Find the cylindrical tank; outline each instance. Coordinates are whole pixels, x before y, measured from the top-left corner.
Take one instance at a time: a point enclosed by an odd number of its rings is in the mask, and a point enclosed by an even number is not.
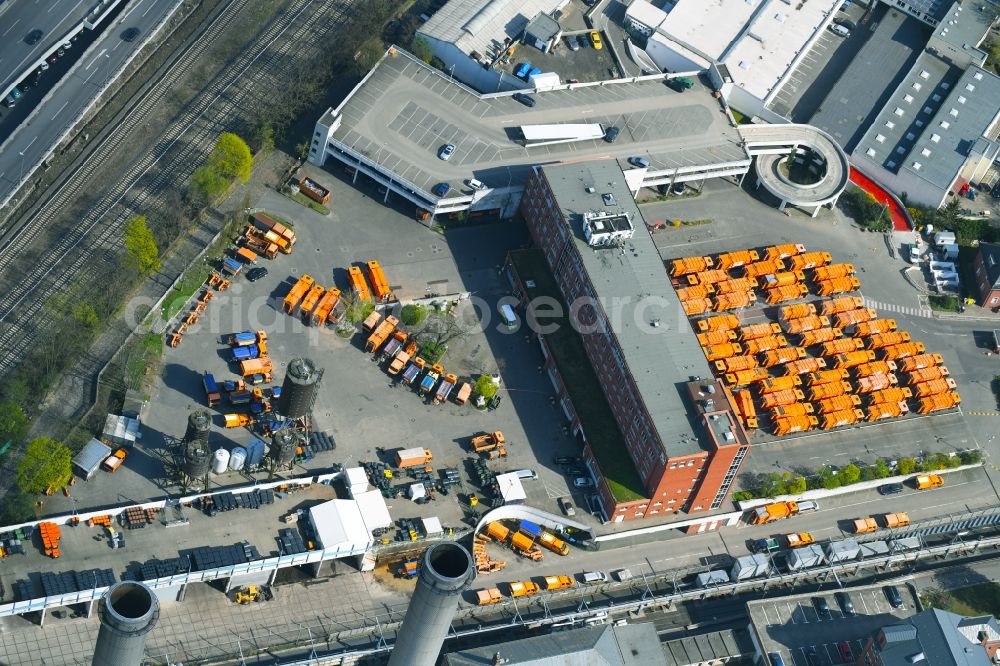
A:
[[[295,457],[295,451],[298,439],[295,432],[289,429],[283,429],[274,434],[269,451],[269,456],[276,465],[281,466],[288,465],[292,463]]]
[[[229,464],[230,456],[229,451],[225,449],[217,449],[213,455],[212,468],[212,472],[216,474],[221,474],[226,472]]]
[[[99,603],[100,627],[92,662],[92,666],[140,666],[144,661],[146,635],[154,628],[158,618],[159,608],[157,599],[153,591],[140,582],[122,581],[111,586]]]
[[[208,474],[212,459],[211,452],[206,443],[199,440],[189,442],[186,446],[184,458],[182,465],[182,470],[185,475],[191,478],[201,478]]]
[[[450,628],[462,593],[476,577],[471,554],[461,545],[451,540],[434,544],[425,552],[416,587],[397,637],[388,666],[435,666],[445,638]]]
[[[230,454],[229,463],[229,469],[235,471],[241,470],[244,466],[247,456],[247,452],[245,448],[241,447],[235,447]]]
[[[289,363],[282,389],[282,413],[289,418],[299,418],[309,414],[314,404],[323,372],[310,360],[302,358],[296,358]]]
[[[187,427],[184,439],[185,442],[201,442],[207,449],[208,440],[212,422],[210,414],[203,410],[198,410],[189,415]]]

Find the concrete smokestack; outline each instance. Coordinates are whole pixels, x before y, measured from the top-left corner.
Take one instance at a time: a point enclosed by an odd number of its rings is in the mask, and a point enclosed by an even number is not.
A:
[[[470,552],[456,542],[447,541],[433,545],[426,551],[414,593],[399,631],[388,665],[393,666],[434,666],[442,649],[443,643],[453,620],[461,594],[475,578],[475,570]]]
[[[92,666],[140,666],[144,661],[146,636],[155,626],[159,612],[158,600],[152,590],[140,582],[124,581],[112,585],[99,603],[99,613],[101,624],[95,648]]]

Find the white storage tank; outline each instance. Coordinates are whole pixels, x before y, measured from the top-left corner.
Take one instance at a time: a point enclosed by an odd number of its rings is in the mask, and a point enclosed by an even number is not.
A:
[[[241,470],[244,466],[247,456],[247,450],[243,447],[238,446],[233,449],[230,455],[229,462],[229,469],[235,471]]]
[[[230,457],[228,450],[224,449],[217,449],[213,455],[212,468],[212,472],[215,474],[221,474],[227,471]]]

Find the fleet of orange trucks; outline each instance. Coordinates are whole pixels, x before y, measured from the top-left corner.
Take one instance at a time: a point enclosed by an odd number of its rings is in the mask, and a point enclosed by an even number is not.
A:
[[[697,322],[697,329],[702,332],[737,329],[740,324],[739,320],[735,315],[729,314],[722,314],[708,317]]]
[[[745,353],[749,355],[755,355],[778,348],[788,346],[787,340],[784,336],[778,335],[757,338],[744,342]]]
[[[876,319],[878,314],[874,308],[860,308],[859,309],[842,312],[834,315],[834,322],[836,327],[843,328]]]
[[[939,475],[935,474],[928,474],[926,475],[918,475],[915,479],[916,488],[919,490],[935,488],[943,486],[944,484],[943,478]]]
[[[855,273],[855,268],[852,264],[846,263],[840,263],[838,264],[831,264],[815,268],[812,275],[815,281],[820,281],[850,276]]]
[[[857,335],[862,336],[867,336],[890,332],[896,330],[897,326],[895,319],[872,319],[857,324],[856,331]]]
[[[774,419],[774,434],[779,436],[799,432],[805,432],[818,426],[818,419],[813,416],[790,416],[788,417],[779,417]]]
[[[330,288],[323,296],[314,310],[311,321],[313,325],[323,326],[329,321],[334,309],[339,301],[341,293],[339,289]]]
[[[675,260],[671,263],[670,273],[671,277],[678,277],[694,273],[698,273],[713,268],[714,263],[711,257],[688,257]]]
[[[545,576],[544,581],[546,590],[556,590],[570,588],[575,584],[572,578],[564,575],[558,576]]]
[[[798,514],[804,511],[809,511],[818,509],[818,505],[814,502],[810,501],[794,502],[796,501],[786,501],[784,502],[777,502],[757,507],[753,509],[750,517],[752,524],[762,524],[790,517]]]
[[[321,298],[325,292],[325,288],[318,284],[314,284],[302,301],[300,307],[300,313],[303,319],[307,321],[311,320],[313,313]]]
[[[925,353],[903,358],[897,364],[900,371],[904,373],[943,364],[943,356],[933,353]]]
[[[799,347],[786,347],[769,351],[761,355],[761,365],[768,368],[798,360],[805,358],[805,350]]]
[[[292,314],[303,298],[315,283],[315,279],[311,276],[307,274],[303,274],[291,289],[284,299],[284,309],[286,313]]]
[[[376,301],[381,302],[391,301],[392,293],[382,268],[377,260],[371,260],[366,263],[369,280],[372,286],[372,291]]]
[[[366,342],[366,351],[370,353],[376,352],[394,331],[398,323],[398,319],[390,315],[385,318],[372,333],[368,338]]]
[[[864,304],[863,298],[858,297],[846,296],[823,301],[821,309],[821,314],[829,316],[842,312],[863,308]]]
[[[725,381],[731,386],[745,386],[765,379],[769,376],[766,369],[756,367],[748,369],[724,374]],[[742,358],[751,358],[749,357],[739,357]]]
[[[764,337],[770,337],[775,335],[781,333],[781,329],[779,325],[774,323],[762,323],[751,325],[743,326],[738,329],[739,340],[744,342],[754,339]]]
[[[372,296],[369,290],[363,274],[360,268],[356,266],[350,266],[348,269],[348,276],[351,287],[357,301],[364,301],[371,300]]]
[[[783,259],[800,254],[804,253],[806,250],[805,246],[800,244],[781,244],[765,248],[765,258],[770,259],[778,258]]]
[[[839,329],[830,327],[826,327],[804,332],[801,334],[800,345],[804,347],[808,347],[832,341],[841,337],[843,332]]]

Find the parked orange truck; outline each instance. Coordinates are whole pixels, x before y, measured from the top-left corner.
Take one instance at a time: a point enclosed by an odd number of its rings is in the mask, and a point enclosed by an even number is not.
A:
[[[729,314],[722,314],[708,317],[697,322],[697,329],[702,332],[726,330],[730,330],[737,329],[740,324],[739,320],[735,315]]]
[[[855,268],[853,264],[845,263],[831,264],[814,268],[812,276],[815,281],[820,281],[851,276],[855,273]]]
[[[756,295],[752,292],[749,291],[745,292],[739,292],[719,294],[712,299],[712,309],[717,312],[728,310],[748,307],[752,305],[756,302]]]
[[[314,311],[325,291],[325,288],[318,284],[314,284],[300,304],[300,314],[305,321],[310,321]]]
[[[370,353],[376,352],[394,331],[398,323],[398,319],[390,315],[385,318],[368,338],[366,342],[366,351]]]
[[[894,331],[872,335],[866,339],[866,348],[875,350],[910,342],[911,338],[910,333],[903,331]]]
[[[857,324],[856,331],[857,335],[862,336],[868,336],[896,331],[897,325],[895,319],[872,319]]]
[[[377,302],[386,302],[391,300],[392,294],[389,285],[382,268],[377,260],[371,260],[366,263],[368,277],[371,284],[374,297]]]
[[[793,389],[801,386],[803,380],[798,376],[784,376],[780,377],[767,378],[761,381],[758,387],[761,393],[764,394]]]
[[[487,534],[495,540],[501,543],[505,543],[510,534],[510,530],[505,526],[498,522],[494,521],[487,524]]]
[[[801,270],[815,268],[827,265],[832,262],[832,256],[826,252],[808,252],[790,258],[788,264],[791,270]]]
[[[856,381],[857,392],[860,394],[868,394],[895,386],[898,381],[894,374],[879,373],[865,377],[858,378]]]
[[[723,344],[706,347],[703,349],[707,359],[710,362],[719,360],[742,354],[742,347],[737,343],[723,343]]]
[[[754,282],[745,278],[735,278],[713,284],[713,287],[717,295],[720,294],[728,294],[750,292],[755,286]]]
[[[758,252],[751,250],[743,250],[720,254],[716,260],[716,265],[723,270],[727,270],[738,267],[756,261],[760,258]]]
[[[371,300],[372,296],[360,267],[355,266],[348,267],[348,278],[353,292],[357,301],[361,302]]]
[[[798,318],[785,320],[784,328],[786,333],[795,334],[801,334],[813,330],[830,326],[830,320],[826,317],[814,315],[808,315]]]
[[[240,369],[242,377],[246,377],[258,374],[267,374],[272,372],[273,368],[272,362],[268,357],[245,360],[240,362]]]
[[[727,330],[725,331],[717,331],[701,333],[696,334],[699,344],[704,347],[722,344],[735,341],[738,337],[734,331]]]
[[[520,582],[509,583],[510,595],[515,598],[534,595],[540,592],[539,586],[535,583],[528,581]]]
[[[923,398],[947,392],[956,388],[956,381],[950,378],[942,378],[938,379],[917,383],[910,386],[917,398]]]
[[[822,429],[830,429],[848,425],[852,425],[864,420],[864,413],[859,409],[848,409],[822,415]]]
[[[696,298],[682,302],[682,307],[685,313],[685,315],[690,317],[710,311],[712,307],[712,301],[708,298]]]
[[[909,388],[892,387],[876,391],[867,395],[868,404],[889,403],[894,403],[907,400],[912,397],[912,392]]]
[[[845,370],[831,369],[829,370],[823,370],[809,374],[807,378],[807,385],[811,387],[833,382],[846,381],[849,377],[849,373]]]
[[[841,368],[845,369],[852,368],[856,366],[875,361],[875,353],[871,351],[855,351],[835,355],[832,359],[835,368]]]
[[[800,533],[785,534],[785,540],[790,548],[795,548],[809,545],[815,542],[814,536],[810,533],[806,532]]]
[[[757,415],[751,392],[747,389],[734,392],[734,396],[739,414],[747,428],[753,428],[757,427]]]
[[[901,416],[909,411],[906,401],[900,401],[893,403],[888,402],[872,404],[865,409],[867,421],[875,421],[888,418],[895,418]]]
[[[855,366],[852,370],[854,376],[859,379],[879,374],[889,374],[895,372],[897,367],[894,361],[875,361]]]
[[[762,524],[790,517],[806,511],[813,511],[818,509],[818,505],[812,501],[787,501],[772,503],[757,507],[752,510],[750,517],[752,524]]]
[[[292,314],[303,298],[315,283],[315,279],[311,276],[307,274],[303,274],[291,289],[284,299],[284,309],[286,313]]]
[[[834,325],[839,328],[845,328],[849,326],[860,324],[877,318],[877,311],[872,308],[859,308],[859,309],[842,312],[834,315]]]
[[[841,278],[835,278],[828,280],[819,281],[815,283],[816,293],[821,296],[827,296],[856,291],[860,289],[861,283],[857,278],[851,277],[843,277]]]
[[[785,375],[798,375],[817,372],[822,369],[826,368],[826,361],[822,358],[802,358],[802,359],[790,362],[784,365]]]
[[[816,402],[816,408],[820,414],[827,414],[839,411],[853,409],[861,406],[861,399],[855,395],[846,394],[823,399]]]
[[[690,257],[674,260],[671,264],[670,273],[671,277],[678,277],[694,273],[698,273],[713,268],[714,264],[712,257]]]
[[[774,323],[762,323],[753,325],[741,326],[738,330],[738,339],[742,342],[764,337],[770,337],[775,335],[781,333],[781,329],[779,325]]]
[[[748,264],[744,266],[744,277],[749,278],[754,280],[765,275],[777,273],[785,271],[785,265],[783,261],[777,258],[771,259],[765,257],[764,259]]]
[[[788,417],[779,417],[774,419],[774,434],[780,436],[800,432],[805,432],[818,426],[818,419],[813,416],[790,416]]]
[[[755,355],[778,348],[788,346],[788,341],[783,335],[772,336],[757,338],[744,342],[745,353],[749,355]]]
[[[794,286],[805,281],[805,275],[800,271],[787,271],[789,272],[768,273],[757,278],[757,284],[760,289],[771,289]]]
[[[821,314],[829,316],[839,313],[861,308],[865,305],[863,299],[859,297],[845,296],[824,301],[821,305]]]
[[[866,517],[864,518],[854,520],[853,528],[854,534],[863,534],[873,532],[879,529],[877,522],[873,517]]]
[[[489,605],[497,603],[503,599],[503,596],[498,588],[487,588],[489,589],[480,590],[476,592],[477,600],[477,604],[481,606],[485,605]]]
[[[800,284],[793,284],[793,285],[777,287],[766,290],[766,299],[767,303],[772,305],[796,299],[805,296],[808,292],[807,286]]]
[[[395,457],[396,466],[400,468],[406,468],[430,463],[433,459],[432,452],[428,449],[421,447],[415,447],[413,448],[397,450]]]
[[[734,356],[716,361],[714,365],[719,372],[735,372],[757,368],[758,364],[756,358],[752,356],[740,355],[742,356]]]
[[[701,298],[705,298],[715,293],[715,288],[711,285],[696,285],[677,289],[678,298],[682,301],[686,301]]]
[[[764,394],[761,398],[761,406],[765,409],[771,409],[783,405],[791,404],[800,401],[804,399],[804,394],[798,389],[787,390]]]
[[[564,542],[550,533],[543,530],[539,535],[538,542],[549,550],[563,556],[568,555],[569,551],[568,545]]]
[[[726,271],[715,269],[712,269],[686,275],[687,284],[692,285],[702,284],[709,285],[730,279],[729,275]]]
[[[784,259],[806,252],[805,246],[800,244],[781,244],[779,245],[771,246],[764,248],[764,256],[768,259]]]
[[[542,554],[540,549],[535,546],[533,540],[521,532],[514,532],[511,537],[510,546],[521,555],[534,561],[538,561],[542,559]]]
[[[761,365],[768,368],[805,358],[805,350],[799,347],[786,347],[769,351],[760,356]]]
[[[886,528],[894,528],[906,526],[910,524],[910,520],[908,514],[904,512],[899,512],[897,513],[892,513],[884,514],[882,518]]]
[[[880,350],[883,359],[892,360],[900,359],[921,354],[925,352],[925,345],[921,342],[917,341],[915,342],[909,342],[886,347]]]
[[[773,419],[808,416],[814,413],[814,408],[812,404],[803,402],[797,402],[786,405],[778,406],[771,410],[771,414]]]
[[[863,343],[860,339],[854,338],[842,338],[830,341],[822,344],[820,350],[821,356],[836,356],[834,355],[855,351],[862,348]]]
[[[925,368],[932,367],[943,364],[943,358],[940,354],[930,353],[925,353],[903,358],[896,364],[900,371],[905,373]]]
[[[919,475],[915,477],[914,481],[917,489],[919,490],[936,488],[944,485],[943,478],[937,474],[928,474],[924,475]]]
[[[851,385],[847,382],[842,381],[840,382],[832,382],[810,387],[809,390],[810,400],[814,402],[851,393],[852,389]]]
[[[314,310],[311,321],[312,325],[324,326],[330,319],[334,309],[339,301],[341,293],[339,289],[330,288],[323,296]]]
[[[843,332],[839,329],[830,327],[826,327],[804,332],[801,335],[800,344],[804,347],[808,347],[832,341],[841,337]]]
[[[574,586],[574,580],[569,576],[562,575],[560,576],[546,576],[544,579],[545,589],[549,591],[570,588]]]
[[[814,304],[801,303],[787,306],[783,306],[780,310],[780,319],[787,321],[817,314],[816,313],[816,308]]]
[[[734,387],[739,386],[745,386],[765,379],[769,376],[767,370],[755,367],[748,369],[724,374],[725,380],[727,384]],[[736,357],[739,358],[751,358],[749,357]]]
[[[905,375],[905,383],[911,385],[943,378],[947,378],[951,373],[946,366],[933,366],[915,370]]]

